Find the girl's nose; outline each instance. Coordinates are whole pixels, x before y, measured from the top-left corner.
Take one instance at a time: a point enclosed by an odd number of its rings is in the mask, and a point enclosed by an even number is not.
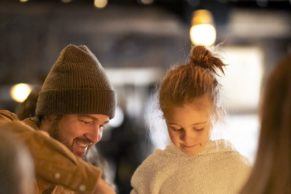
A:
[[[192,131],[185,131],[181,139],[182,139],[185,144],[188,145],[192,145],[194,140],[195,140],[196,136],[194,132]]]

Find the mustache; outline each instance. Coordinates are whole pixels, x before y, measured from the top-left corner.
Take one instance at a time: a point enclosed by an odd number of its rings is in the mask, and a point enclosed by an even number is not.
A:
[[[74,140],[84,144],[92,145],[94,143],[92,142],[87,138],[85,137],[79,137]]]

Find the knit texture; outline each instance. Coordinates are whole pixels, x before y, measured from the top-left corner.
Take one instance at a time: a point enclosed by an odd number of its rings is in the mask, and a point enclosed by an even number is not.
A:
[[[173,144],[167,146],[165,150],[157,150],[142,163],[135,172],[131,180],[132,188],[131,194],[236,194],[244,183],[249,175],[250,168],[246,160],[226,142],[222,140],[218,140],[209,143],[203,151],[194,156],[189,156],[182,152]]]
[[[78,46],[70,44],[63,49],[47,76],[41,89],[37,103],[36,110],[36,115],[61,114],[103,114],[107,115],[111,118],[114,116],[116,101],[114,92],[106,75],[103,68],[93,53],[84,45]]]

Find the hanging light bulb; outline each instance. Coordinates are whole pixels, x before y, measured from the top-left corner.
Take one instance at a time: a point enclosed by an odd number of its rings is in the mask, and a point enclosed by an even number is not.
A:
[[[106,7],[108,3],[108,0],[94,0],[94,6],[97,8],[101,9]]]
[[[207,10],[198,10],[193,12],[192,19],[192,24],[190,30],[190,37],[192,44],[197,45],[199,45],[210,46],[214,44],[216,39],[216,30],[214,26],[213,18],[211,12]]]
[[[73,1],[71,0],[61,0],[63,4],[64,3],[71,3]]]
[[[153,3],[155,1],[153,0],[140,0],[141,3],[145,5],[149,5]]]
[[[15,99],[15,101],[20,103],[22,102],[27,98],[31,91],[31,86],[27,84],[23,83],[21,83],[13,85],[10,91],[10,95],[14,101]]]

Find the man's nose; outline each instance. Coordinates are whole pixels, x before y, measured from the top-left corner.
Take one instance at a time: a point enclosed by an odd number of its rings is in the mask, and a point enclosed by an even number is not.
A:
[[[95,125],[97,126],[91,128],[90,131],[87,132],[86,137],[94,144],[98,143],[101,140],[103,132],[103,128],[98,125]]]

